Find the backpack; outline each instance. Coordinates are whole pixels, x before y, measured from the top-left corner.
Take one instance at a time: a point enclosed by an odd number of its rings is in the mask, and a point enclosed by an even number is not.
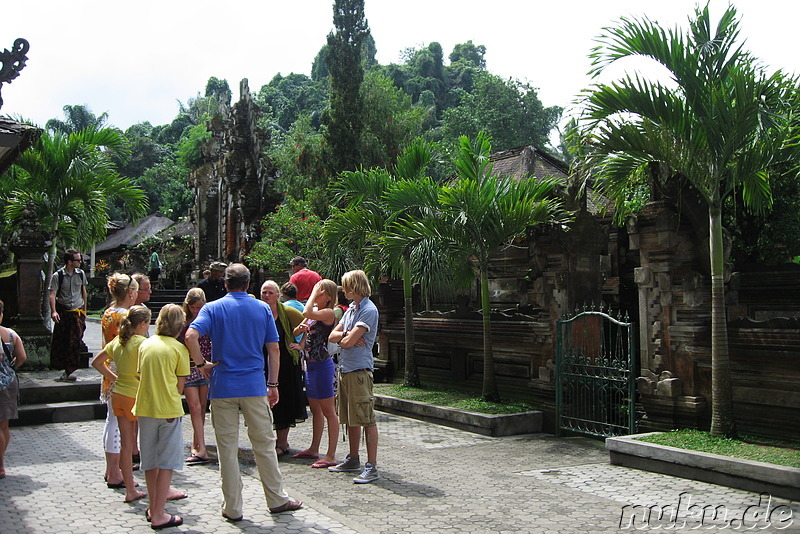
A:
[[[64,268],[59,268],[57,272],[59,279],[59,285],[58,283],[59,290],[61,289],[65,275]],[[79,273],[81,277],[81,282],[83,286],[85,283],[85,275],[83,271],[79,269]]]

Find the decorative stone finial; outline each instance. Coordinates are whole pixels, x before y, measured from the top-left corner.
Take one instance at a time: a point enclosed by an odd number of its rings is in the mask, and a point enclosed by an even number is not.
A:
[[[29,49],[29,42],[23,38],[19,38],[14,41],[14,44],[11,50],[5,49],[0,54],[0,63],[3,65],[0,68],[0,90],[3,83],[9,83],[19,75],[19,71],[25,67],[27,58],[27,53]],[[0,94],[0,109],[4,102]]]

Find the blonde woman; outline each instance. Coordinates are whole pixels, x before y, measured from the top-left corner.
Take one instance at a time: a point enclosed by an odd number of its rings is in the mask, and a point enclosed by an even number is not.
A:
[[[278,384],[279,401],[272,407],[273,423],[276,433],[276,453],[279,457],[290,453],[288,435],[291,427],[307,419],[306,398],[303,387],[301,356],[294,338],[292,332],[303,320],[303,316],[298,310],[279,302],[280,288],[274,280],[268,280],[261,286],[261,300],[269,305],[279,337],[280,360]],[[267,370],[265,370],[265,381],[269,379]]]
[[[143,498],[146,494],[137,490],[133,475],[132,454],[136,445],[136,418],[131,411],[139,388],[138,363],[138,346],[146,339],[152,312],[143,305],[136,305],[131,307],[121,321],[119,335],[110,341],[91,361],[92,366],[113,384],[112,402],[114,415],[117,419],[121,440],[119,462],[126,491],[125,502],[130,503]],[[113,362],[116,372],[109,367],[109,362]]]
[[[326,468],[336,465],[336,451],[339,432],[339,424],[334,401],[334,373],[335,367],[332,356],[328,353],[328,337],[337,322],[334,309],[337,301],[337,284],[330,280],[324,279],[315,285],[303,311],[304,321],[294,329],[294,335],[306,335],[304,356],[306,364],[305,384],[307,397],[312,414],[312,442],[309,448],[294,455],[295,458],[318,458],[325,421],[328,427],[328,448],[325,456],[313,464],[311,468]]]
[[[104,345],[110,343],[119,333],[119,328],[123,318],[127,315],[128,309],[135,303],[138,292],[138,283],[131,276],[121,273],[115,273],[108,277],[108,289],[113,300],[104,313],[101,320],[101,327]],[[107,403],[107,414],[103,434],[103,439],[106,462],[105,480],[109,488],[125,488],[119,460],[121,442],[117,418],[114,414],[112,398],[113,383],[105,375],[102,382],[100,400]],[[111,361],[111,372],[116,372]]]
[[[181,307],[175,304],[167,304],[161,310],[156,322],[155,335],[142,342],[139,348],[139,359],[140,385],[132,412],[138,418],[140,433],[141,467],[145,474],[149,504],[146,516],[155,530],[183,524],[182,517],[165,513],[165,501],[172,498],[170,486],[173,471],[183,469],[182,417],[184,413],[181,397],[186,377],[190,374],[188,349],[176,339],[184,327],[185,315]]]
[[[189,465],[206,464],[209,460],[205,444],[204,427],[208,393],[209,381],[196,366],[191,365],[191,372],[184,385],[184,393],[189,410],[193,429],[193,442],[191,447],[190,456],[184,461]],[[193,288],[188,291],[182,306],[186,317],[184,328],[177,340],[184,342],[184,335],[189,325],[197,316],[200,310],[206,303],[205,293],[199,288]],[[199,337],[201,353],[205,360],[211,361],[211,342],[209,334]]]

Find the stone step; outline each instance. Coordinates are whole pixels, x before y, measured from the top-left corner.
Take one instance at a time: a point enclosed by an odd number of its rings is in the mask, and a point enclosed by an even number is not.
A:
[[[85,382],[67,383],[55,382],[51,385],[33,384],[26,384],[21,380],[20,395],[20,401],[21,405],[41,404],[50,404],[71,401],[95,401],[99,402],[100,386],[99,381],[95,382]]]
[[[60,422],[70,422],[105,419],[107,410],[106,405],[98,400],[92,401],[67,401],[51,403],[27,404],[19,406],[18,412],[19,418],[15,420],[9,420],[10,426],[36,425]]]

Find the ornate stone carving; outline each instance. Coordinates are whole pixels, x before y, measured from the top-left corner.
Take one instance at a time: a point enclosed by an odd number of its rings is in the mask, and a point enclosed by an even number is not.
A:
[[[0,90],[3,83],[9,83],[19,75],[19,71],[25,67],[27,58],[27,53],[29,49],[29,45],[28,41],[22,38],[18,38],[14,42],[13,46],[11,50],[5,49],[0,53],[0,62],[2,65],[0,68]],[[4,103],[0,94],[0,109]]]

